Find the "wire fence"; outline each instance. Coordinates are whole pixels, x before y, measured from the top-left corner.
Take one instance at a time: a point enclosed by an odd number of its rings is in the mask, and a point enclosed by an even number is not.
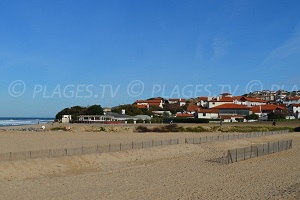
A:
[[[30,159],[55,157],[70,156],[89,154],[98,153],[103,153],[123,151],[129,150],[149,148],[154,147],[172,145],[179,144],[179,139],[170,139],[166,140],[154,140],[142,142],[137,142],[113,144],[101,145],[88,146],[84,146],[77,148],[68,148],[56,149],[40,150],[36,150],[17,152],[0,153],[0,161],[10,161]]]
[[[292,140],[287,140],[285,141],[280,141],[265,143],[264,144],[252,145],[248,147],[240,148],[229,150],[228,150],[226,154],[220,158],[219,158],[212,160],[212,161],[224,164],[228,164],[253,158],[270,154],[290,149],[292,148]]]
[[[226,134],[214,136],[208,136],[193,138],[185,138],[185,143],[188,144],[198,144],[212,142],[221,141],[234,140],[247,138],[251,138],[265,136],[281,134],[285,134],[289,132],[289,130],[278,130],[280,131],[262,132],[257,132],[233,134]]]

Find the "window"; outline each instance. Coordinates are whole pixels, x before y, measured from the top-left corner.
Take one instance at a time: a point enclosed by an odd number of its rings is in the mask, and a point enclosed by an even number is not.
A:
[[[203,113],[203,116],[206,116],[206,113]]]

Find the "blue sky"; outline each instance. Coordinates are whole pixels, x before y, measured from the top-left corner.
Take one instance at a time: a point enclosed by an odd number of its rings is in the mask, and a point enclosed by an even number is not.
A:
[[[27,116],[52,117],[63,108],[77,105],[86,106],[96,104],[110,107],[125,103],[132,103],[137,99],[144,99],[157,96],[189,98],[199,96],[217,95],[223,92],[230,92],[237,96],[247,92],[262,89],[271,89],[300,90],[300,11],[300,1],[296,0],[283,1],[251,0],[247,1],[195,0],[184,1],[180,0],[160,0],[142,1],[138,0],[86,1],[57,0],[49,1],[0,1],[0,70],[1,74],[0,85],[0,116],[22,117]]]

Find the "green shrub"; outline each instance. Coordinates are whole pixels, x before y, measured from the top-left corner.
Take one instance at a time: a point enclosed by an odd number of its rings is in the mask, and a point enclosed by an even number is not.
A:
[[[54,127],[49,130],[53,131],[66,131],[66,128],[64,127]]]
[[[135,122],[138,123],[144,123],[144,120],[140,119],[139,119]]]
[[[127,121],[128,124],[133,124],[134,122],[134,120],[132,119],[130,119],[128,120]]]

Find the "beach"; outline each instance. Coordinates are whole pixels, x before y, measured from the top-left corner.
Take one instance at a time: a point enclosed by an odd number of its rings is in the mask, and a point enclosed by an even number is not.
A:
[[[162,140],[178,138],[181,142],[175,145],[125,151],[54,158],[45,158],[0,162],[0,199],[300,199],[300,137],[298,133],[292,133],[260,137],[201,144],[184,144],[184,138],[198,137],[208,135],[219,135],[228,133],[142,133],[134,132],[134,126],[107,126],[106,129],[110,128],[115,130],[108,132],[93,132],[98,125],[70,125],[74,131],[12,131],[10,126],[6,131],[0,131],[0,152],[36,150],[44,149],[78,147],[85,145],[124,143],[135,141]],[[226,165],[214,162],[213,159],[222,156],[227,150],[242,147],[273,141],[279,141],[293,139],[293,149]],[[47,124],[46,130],[53,125]],[[35,128],[41,126],[36,124]]]

